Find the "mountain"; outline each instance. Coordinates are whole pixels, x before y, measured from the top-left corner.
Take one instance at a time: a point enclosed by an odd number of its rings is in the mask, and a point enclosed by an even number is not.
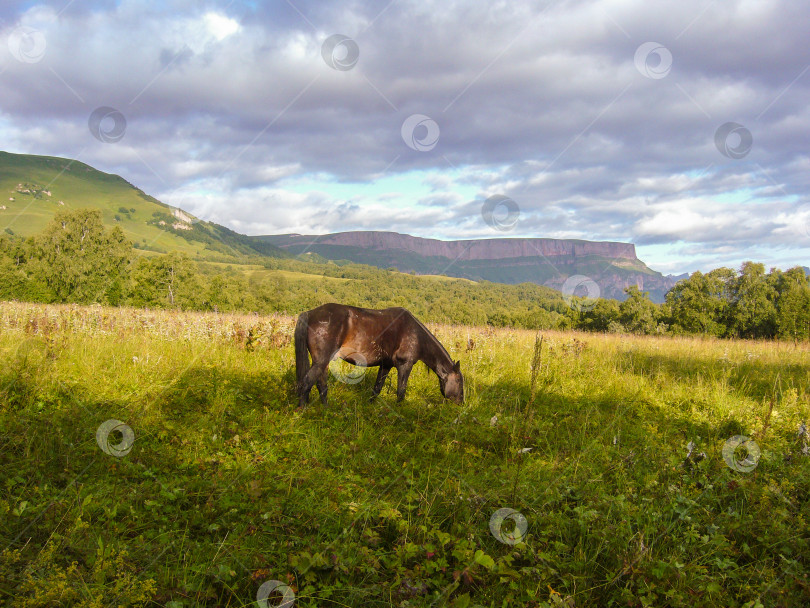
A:
[[[597,283],[601,297],[625,299],[624,289],[633,283],[648,292],[653,300],[659,302],[679,277],[666,277],[652,270],[636,257],[634,244],[536,238],[506,238],[447,241],[421,238],[392,232],[348,232],[318,236],[296,235],[245,236],[215,223],[203,221],[180,209],[171,207],[148,195],[119,176],[102,172],[79,161],[56,157],[0,153],[0,230],[26,237],[40,232],[60,209],[93,208],[101,211],[105,224],[119,226],[142,255],[181,250],[196,259],[240,263],[253,256],[290,257],[305,253],[308,261],[344,260],[423,275],[439,275],[511,284],[531,282],[561,290],[569,276],[582,275]],[[582,285],[574,294],[586,295]]]
[[[393,232],[357,231],[320,235],[283,234],[252,237],[257,241],[277,246],[295,255],[310,254],[334,260],[345,260],[419,274],[443,274],[454,277],[503,283],[531,282],[561,289],[569,277],[580,275],[590,278],[599,288],[602,298],[626,299],[624,289],[632,284],[649,293],[653,301],[662,302],[665,294],[677,281],[677,277],[667,277],[647,267],[636,255],[634,245],[629,243],[539,238],[502,238],[449,241],[422,238]]]
[[[56,157],[15,154],[0,151],[0,230],[26,237],[39,233],[60,209],[91,208],[100,210],[106,225],[118,225],[136,248],[147,255],[152,252],[182,251],[197,259],[241,258],[245,256],[266,255],[286,258],[291,256],[271,244],[258,242],[218,224],[203,221],[179,209],[171,207],[146,194],[119,176],[102,172],[79,161]]]

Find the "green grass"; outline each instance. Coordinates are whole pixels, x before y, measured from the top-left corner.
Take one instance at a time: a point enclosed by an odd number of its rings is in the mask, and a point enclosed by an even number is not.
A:
[[[249,606],[263,581],[280,580],[296,593],[296,606],[801,606],[809,601],[810,462],[796,428],[810,415],[808,345],[545,332],[539,352],[532,332],[451,326],[430,326],[453,356],[461,360],[468,396],[461,408],[441,398],[436,377],[420,364],[415,368],[404,403],[395,404],[395,371],[377,402],[367,402],[374,374],[351,386],[330,378],[330,404],[325,409],[314,396],[304,413],[295,413],[292,331],[294,318],[242,316],[4,303],[0,309],[0,463],[0,600],[23,606]],[[733,435],[752,436],[762,450],[757,466],[748,474],[730,469],[720,454],[724,443]],[[120,458],[104,453],[95,439],[98,427],[109,418],[126,422],[136,437],[130,452]],[[502,507],[518,510],[528,522],[527,536],[515,545],[499,541],[490,530],[490,517]]]
[[[335,277],[295,271],[279,269],[272,269],[266,268],[258,264],[236,264],[221,262],[206,262],[204,267],[211,267],[220,271],[225,270],[235,270],[240,272],[250,278],[259,279],[277,279],[307,283],[320,282],[326,282],[337,284],[349,282],[355,280],[349,278]]]
[[[460,277],[455,277],[444,275],[422,274],[418,275],[410,275],[413,276],[417,276],[421,279],[443,282],[461,281],[470,284],[476,284],[477,282],[472,280]],[[396,272],[399,274],[408,274],[406,273],[400,273],[394,270],[390,272]]]
[[[312,274],[285,270],[258,269],[253,273],[261,277],[274,278],[286,279],[285,280],[310,282],[319,281],[324,281],[338,283],[344,283],[353,279]]]

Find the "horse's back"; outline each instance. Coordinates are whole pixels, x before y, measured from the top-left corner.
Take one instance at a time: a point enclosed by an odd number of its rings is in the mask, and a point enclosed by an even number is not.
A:
[[[351,306],[335,303],[325,303],[304,313],[310,318],[319,318],[325,315],[346,313],[349,309],[356,308]]]
[[[343,354],[358,353],[371,365],[376,365],[381,361],[391,361],[395,353],[400,352],[403,345],[407,345],[407,350],[414,355],[418,352],[418,323],[407,309],[400,307],[393,307],[379,310],[334,303],[327,303],[306,312],[309,328],[308,343],[310,352],[328,352],[330,356],[334,353],[343,358]]]
[[[362,322],[363,319],[373,320],[385,319],[389,322],[395,322],[399,320],[410,320],[414,318],[411,312],[405,308],[401,307],[392,307],[384,309],[371,309],[336,303],[326,303],[306,312],[310,322],[317,322],[324,319],[328,319],[339,322],[343,321],[350,317]]]

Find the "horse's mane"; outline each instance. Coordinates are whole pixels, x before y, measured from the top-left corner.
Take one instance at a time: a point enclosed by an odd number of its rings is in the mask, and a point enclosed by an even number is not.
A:
[[[439,340],[435,336],[426,326],[409,311],[408,312],[410,316],[417,324],[430,338],[438,347],[445,355],[452,365],[453,364],[453,360],[449,353]]]

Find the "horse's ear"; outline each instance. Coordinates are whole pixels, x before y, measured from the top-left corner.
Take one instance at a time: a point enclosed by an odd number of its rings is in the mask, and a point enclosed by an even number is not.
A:
[[[460,371],[460,360],[458,361],[456,361],[454,365],[454,369],[457,371]]]

